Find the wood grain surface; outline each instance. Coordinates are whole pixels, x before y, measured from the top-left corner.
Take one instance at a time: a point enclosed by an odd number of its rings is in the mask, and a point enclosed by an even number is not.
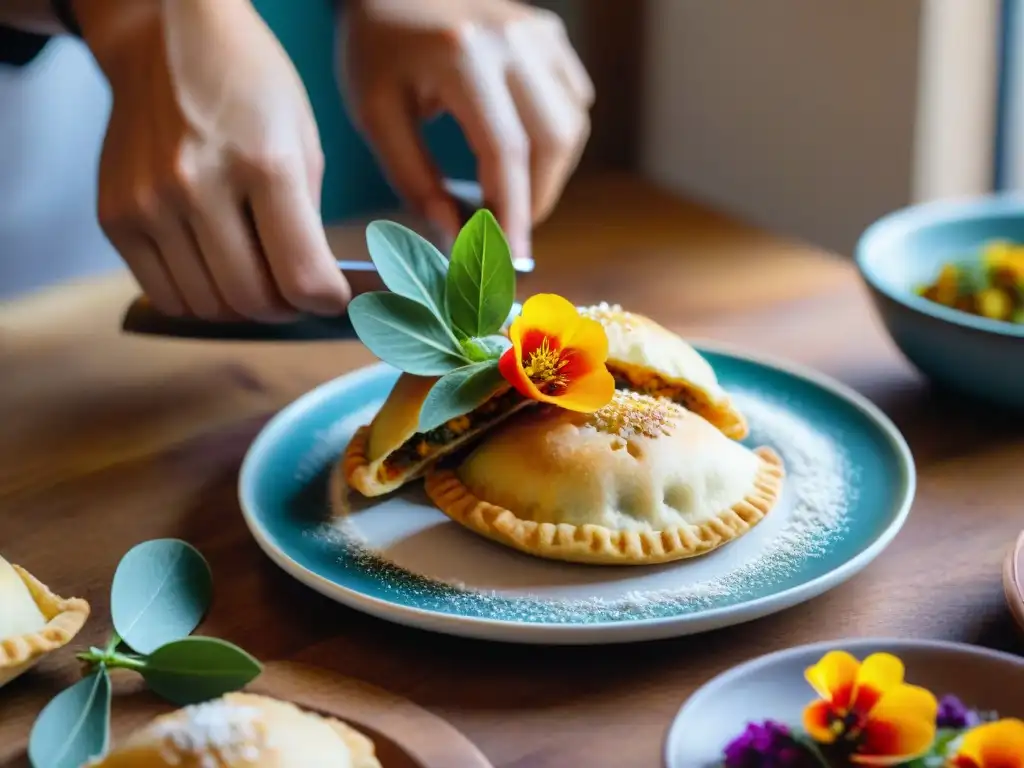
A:
[[[235,487],[240,462],[253,436],[273,413],[312,387],[373,360],[357,343],[274,344],[202,343],[122,337],[117,330],[120,315],[136,288],[123,276],[54,290],[0,309],[0,551],[64,594],[88,598],[95,611],[79,640],[84,644],[103,642],[110,579],[120,556],[140,539],[179,536],[198,546],[211,561],[216,587],[215,606],[200,630],[241,644],[263,660],[296,660],[355,677],[409,699],[452,722],[499,767],[659,766],[664,732],[683,700],[708,678],[748,658],[800,643],[851,636],[895,635],[965,641],[1019,653],[1024,650],[1003,596],[1002,561],[1024,523],[1024,423],[935,394],[900,357],[871,311],[866,292],[848,260],[765,233],[666,194],[628,176],[577,179],[553,218],[536,235],[537,272],[520,280],[521,295],[554,290],[577,302],[611,301],[637,308],[690,338],[712,338],[814,367],[859,390],[889,414],[907,437],[918,463],[920,488],[908,524],[888,550],[852,581],[804,605],[749,624],[688,638],[634,646],[575,648],[516,647],[437,636],[388,624],[338,606],[285,576],[260,552],[241,522]],[[72,654],[65,651],[0,692],[0,748],[24,734],[42,705],[78,674]]]

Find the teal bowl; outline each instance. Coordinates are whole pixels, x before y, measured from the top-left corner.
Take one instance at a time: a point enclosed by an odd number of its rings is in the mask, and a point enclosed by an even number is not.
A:
[[[943,306],[916,295],[915,288],[934,279],[944,262],[961,261],[977,253],[988,240],[1001,239],[1024,243],[1024,196],[1014,194],[928,203],[899,210],[876,221],[861,235],[856,248],[856,262],[887,331],[904,356],[936,386],[985,404],[1024,412],[1024,325],[995,321]]]

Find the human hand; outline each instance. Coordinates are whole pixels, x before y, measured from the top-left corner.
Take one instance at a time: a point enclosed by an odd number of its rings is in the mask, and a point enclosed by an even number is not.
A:
[[[77,0],[76,10],[87,42],[112,87],[113,105],[100,163],[98,212],[101,225],[156,308],[168,315],[191,315],[210,320],[247,318],[264,321],[287,320],[299,311],[328,315],[343,312],[351,292],[330,250],[319,213],[323,157],[314,116],[301,80],[286,53],[247,0]]]
[[[372,145],[386,174],[407,203],[453,238],[460,228],[456,210],[417,131],[418,121],[446,110],[458,121],[476,155],[484,202],[492,209],[507,234],[515,257],[529,256],[531,226],[549,216],[585,147],[590,132],[589,109],[595,99],[592,83],[567,38],[561,19],[556,14],[509,0],[353,0],[342,25],[343,79],[348,109]]]

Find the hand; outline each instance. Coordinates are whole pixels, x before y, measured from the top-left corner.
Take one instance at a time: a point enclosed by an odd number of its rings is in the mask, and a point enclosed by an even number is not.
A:
[[[101,226],[157,309],[169,315],[188,314],[211,320],[246,318],[267,321],[287,320],[299,310],[320,314],[342,313],[351,293],[329,248],[319,213],[323,158],[315,120],[302,83],[283,49],[247,0],[78,0],[76,7],[86,41],[111,84],[113,107],[100,161],[99,214]]]
[[[515,256],[529,256],[531,226],[549,215],[578,161],[590,132],[589,110],[594,98],[593,85],[568,40],[558,15],[508,0],[354,0],[342,25],[346,100],[354,120],[368,138],[392,184],[408,203],[453,238],[459,227],[456,210],[419,136],[418,121],[447,110],[459,123],[478,159],[478,174],[486,204],[491,207],[508,236]]]

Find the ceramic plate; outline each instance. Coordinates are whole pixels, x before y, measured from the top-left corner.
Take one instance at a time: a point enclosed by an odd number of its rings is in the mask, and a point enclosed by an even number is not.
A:
[[[497,545],[453,523],[428,502],[420,482],[380,501],[358,500],[355,512],[344,524],[330,518],[327,491],[328,473],[356,428],[372,419],[399,374],[383,364],[356,371],[309,392],[272,419],[251,446],[240,473],[240,498],[245,519],[259,546],[290,575],[339,602],[391,621],[440,632],[506,641],[545,643],[599,643],[637,641],[700,632],[757,618],[807,600],[834,587],[862,569],[888,545],[905,521],[915,490],[915,472],[909,449],[898,431],[880,411],[850,389],[811,371],[719,348],[700,347],[747,417],[752,430],[747,445],[770,445],[784,457],[788,474],[782,502],[751,533],[705,556],[680,563],[648,567],[572,565],[542,560]]]
[[[700,689],[685,703],[669,730],[664,750],[667,768],[719,768],[726,744],[743,731],[748,722],[770,719],[800,725],[803,708],[817,696],[805,681],[803,672],[831,649],[846,650],[861,660],[872,653],[882,651],[899,656],[905,664],[907,681],[928,688],[938,696],[955,694],[970,708],[983,711],[997,711],[1002,717],[1024,717],[1024,699],[1020,696],[1024,682],[1024,659],[974,646],[945,642],[895,639],[860,639],[835,641],[798,647],[752,660],[717,677]]]

